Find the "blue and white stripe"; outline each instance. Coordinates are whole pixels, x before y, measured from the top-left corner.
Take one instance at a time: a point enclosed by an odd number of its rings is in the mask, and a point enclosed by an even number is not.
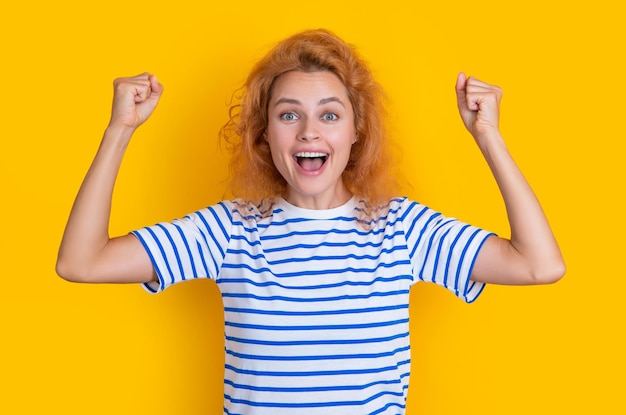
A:
[[[418,203],[403,198],[391,201],[387,212],[369,230],[359,226],[359,203],[354,199],[339,208],[323,211],[300,209],[280,199],[268,216],[233,202],[223,202],[171,223],[163,223],[134,232],[149,252],[159,278],[159,283],[145,285],[150,292],[158,292],[185,279],[210,278],[217,282],[224,301],[226,357],[224,391],[224,413],[253,415],[312,414],[403,414],[405,408],[410,368],[410,353],[408,300],[410,287],[417,281],[433,282],[446,288],[467,302],[473,302],[485,286],[468,280],[476,255],[489,233],[442,215]]]

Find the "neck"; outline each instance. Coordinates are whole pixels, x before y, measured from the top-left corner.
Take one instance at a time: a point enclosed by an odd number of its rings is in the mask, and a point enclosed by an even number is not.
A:
[[[301,194],[289,189],[284,197],[286,201],[295,206],[306,209],[317,210],[326,210],[335,208],[343,205],[349,201],[352,195],[344,185],[323,194],[311,195]]]

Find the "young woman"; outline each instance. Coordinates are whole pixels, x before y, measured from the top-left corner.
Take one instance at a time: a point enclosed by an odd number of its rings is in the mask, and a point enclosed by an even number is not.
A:
[[[408,300],[410,287],[419,280],[437,283],[469,303],[475,300],[486,284],[538,284],[555,282],[565,273],[561,253],[538,201],[508,152],[498,128],[500,89],[460,73],[456,82],[457,100],[461,118],[483,153],[501,191],[511,227],[511,239],[505,239],[443,215],[395,193],[392,179],[386,173],[389,166],[379,88],[366,65],[351,47],[326,30],[302,32],[279,43],[250,73],[240,104],[234,106],[222,134],[233,145],[233,190],[238,199],[219,203],[169,223],[162,223],[110,239],[108,227],[113,186],[127,145],[135,129],[150,117],[164,89],[152,74],[116,79],[112,115],[99,149],[74,203],[59,252],[57,271],[66,280],[84,282],[142,283],[149,292],[157,292],[180,281],[207,277],[217,282],[225,302],[225,351],[224,414],[404,414],[409,378],[410,356]]]

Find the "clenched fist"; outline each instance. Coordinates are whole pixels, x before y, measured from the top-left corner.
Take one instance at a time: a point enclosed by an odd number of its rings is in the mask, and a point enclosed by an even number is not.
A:
[[[163,87],[158,81],[155,75],[144,73],[133,77],[119,78],[114,81],[114,94],[111,118],[109,125],[125,127],[135,129],[148,119],[156,107],[163,91]]]
[[[473,77],[467,78],[464,73],[460,73],[457,79],[456,86],[457,101],[459,112],[465,126],[475,139],[479,141],[492,134],[499,134],[499,121],[500,103],[502,95],[502,91],[499,87],[485,83]]]

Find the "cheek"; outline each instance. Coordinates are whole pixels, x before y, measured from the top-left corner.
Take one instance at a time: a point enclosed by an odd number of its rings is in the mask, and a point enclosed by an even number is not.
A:
[[[294,130],[294,127],[283,125],[278,125],[270,123],[267,128],[265,135],[266,141],[273,143],[273,146],[276,147],[283,144],[287,142],[292,135]]]
[[[348,151],[349,152],[354,143],[355,136],[356,137],[354,129],[350,128],[346,128],[346,129],[330,131],[327,135],[328,140],[332,142],[334,147],[338,150]]]
[[[267,140],[271,159],[273,164],[275,168],[281,172],[284,172],[286,166],[289,162],[290,155],[286,154],[284,150],[284,146],[281,146],[277,141],[275,136],[270,136],[273,138]]]

